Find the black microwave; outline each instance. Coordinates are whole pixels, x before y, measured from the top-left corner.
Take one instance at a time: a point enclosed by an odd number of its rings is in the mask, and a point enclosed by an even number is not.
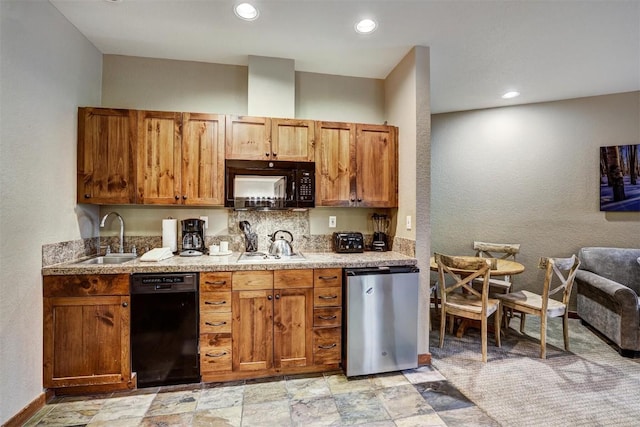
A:
[[[299,208],[310,208],[315,206],[315,162],[232,160],[225,160],[225,207],[231,207],[240,210],[267,210]]]

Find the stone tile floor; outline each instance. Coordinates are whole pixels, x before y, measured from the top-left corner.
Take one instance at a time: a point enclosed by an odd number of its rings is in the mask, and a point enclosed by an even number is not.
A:
[[[105,395],[74,397],[56,397],[29,420],[25,426],[217,426],[267,427],[284,426],[345,426],[364,425],[373,427],[454,426],[498,426],[498,424],[453,387],[433,367],[425,366],[413,370],[358,377],[348,379],[340,372],[311,375],[289,376],[275,378],[224,383],[211,383],[148,388]]]

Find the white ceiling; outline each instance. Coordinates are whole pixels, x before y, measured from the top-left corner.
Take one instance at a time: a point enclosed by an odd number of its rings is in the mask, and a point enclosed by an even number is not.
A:
[[[242,65],[247,65],[249,55],[294,59],[297,71],[384,79],[413,46],[428,46],[430,50],[431,72],[431,109],[435,113],[564,99],[640,90],[640,0],[369,0],[251,0],[260,10],[259,20],[252,22],[240,21],[233,13],[234,0],[124,0],[114,3],[104,0],[50,0],[52,4],[104,54],[111,54]],[[379,22],[378,30],[367,36],[354,33],[355,20],[370,16]],[[508,90],[518,90],[523,95],[512,100],[504,100],[499,97]]]

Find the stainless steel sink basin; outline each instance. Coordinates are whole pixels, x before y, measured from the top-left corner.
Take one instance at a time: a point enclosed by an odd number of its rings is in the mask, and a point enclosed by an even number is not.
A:
[[[83,261],[82,264],[120,264],[125,262],[130,261],[136,258],[136,255],[132,254],[118,254],[112,255],[100,256]]]
[[[289,256],[279,256],[271,255],[267,253],[263,252],[243,252],[239,257],[237,261],[239,263],[268,263],[272,262],[277,263],[283,263],[297,261],[301,261],[306,259],[302,253],[294,253]]]

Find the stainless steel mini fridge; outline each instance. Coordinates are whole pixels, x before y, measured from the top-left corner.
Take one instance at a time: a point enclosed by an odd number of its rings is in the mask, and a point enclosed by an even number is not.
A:
[[[354,376],[409,369],[417,367],[418,306],[419,270],[416,266],[392,266],[390,267],[344,269],[345,299],[345,332],[343,350],[343,367],[347,376]]]

